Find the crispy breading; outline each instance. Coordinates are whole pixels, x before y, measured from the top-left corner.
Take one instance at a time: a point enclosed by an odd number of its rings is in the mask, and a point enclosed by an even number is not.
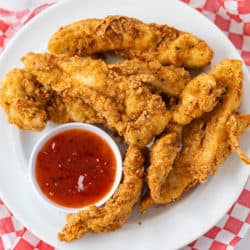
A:
[[[99,52],[114,51],[128,59],[135,58],[152,61],[157,60],[164,65],[168,65],[183,66],[189,68],[201,68],[206,66],[211,62],[213,55],[212,49],[202,40],[193,35],[176,29],[167,25],[147,24],[137,19],[123,16],[108,16],[103,19],[87,19],[73,23],[59,29],[50,39],[48,47],[51,52],[57,54],[65,54],[70,56],[77,55],[82,56],[91,55]]]
[[[154,204],[157,204],[157,200],[161,200],[162,185],[163,186],[168,176],[174,165],[174,161],[175,161],[180,151],[180,138],[182,131],[182,126],[174,123],[170,123],[162,136],[156,140],[150,149],[150,164],[147,170],[147,175],[146,177],[149,190],[144,196],[142,200],[143,206],[148,208]]]
[[[92,123],[98,124],[102,124],[104,123],[104,119],[100,117],[96,111],[89,105],[87,104],[80,98],[75,97],[75,98],[70,96],[66,96],[64,97],[63,98],[63,102],[65,106],[66,111],[69,119],[69,121],[79,122]]]
[[[64,123],[72,121],[98,123],[102,123],[103,121],[91,107],[78,98],[64,97],[59,96],[56,92],[49,88],[38,82],[35,76],[22,69],[14,69],[7,74],[3,81],[2,88],[0,92],[0,104],[4,109],[8,116],[9,122],[17,125],[20,129],[40,131],[45,127],[48,120],[59,123]]]
[[[63,97],[69,96],[80,98],[94,109],[100,117],[105,119],[105,123],[109,128],[117,130],[125,139],[127,143],[143,147],[150,142],[155,135],[159,134],[164,130],[171,118],[170,112],[166,109],[165,104],[162,99],[158,94],[152,94],[150,90],[144,83],[151,80],[155,77],[147,74],[139,75],[125,76],[119,75],[110,68],[107,64],[100,60],[95,60],[91,58],[68,57],[49,54],[41,54],[29,53],[22,59],[25,65],[25,69],[35,75],[37,79],[49,88],[53,89],[57,94]]]
[[[230,135],[233,128],[234,134],[234,139],[239,140],[240,135],[242,135],[249,126],[250,115],[238,115],[234,113],[240,106],[242,94],[242,63],[238,60],[224,60],[216,65],[212,70],[211,73],[219,83],[225,86],[227,90],[221,101],[214,110],[209,113],[205,114],[200,118],[192,122],[188,125],[184,127],[182,137],[182,149],[174,164],[173,170],[169,174],[162,188],[161,200],[158,200],[158,204],[166,204],[179,198],[183,192],[197,184],[206,181],[208,176],[215,173],[226,158],[232,151],[236,151],[237,146]],[[147,199],[141,203],[141,212],[147,209],[153,204]],[[245,154],[242,160],[247,161]]]
[[[148,169],[147,176],[148,185],[150,190],[150,195],[153,200],[157,201],[161,194],[161,190],[162,186],[173,167],[173,164],[179,152],[179,135],[174,132],[165,135],[156,140],[150,150],[150,165]]]
[[[137,202],[141,193],[143,182],[143,160],[144,158],[141,150],[135,147],[130,146],[127,151],[123,165],[123,180],[122,182],[113,196],[103,207],[99,207],[92,206],[90,209],[81,211],[67,216],[67,223],[58,236],[60,240],[68,242],[81,237],[85,234],[91,232],[96,232],[94,233],[113,231],[120,228],[123,225],[130,215],[136,202]]]
[[[5,76],[2,82],[2,88],[0,94],[0,103],[3,108],[8,115],[8,119],[10,123],[14,123],[21,129],[25,129],[40,130],[45,127],[47,119],[47,113],[45,109],[46,104],[51,97],[51,92],[35,80],[34,76],[22,70],[14,69]]]
[[[153,204],[166,204],[174,201],[180,198],[183,193],[199,183],[203,183],[210,174],[215,174],[219,167],[228,156],[230,153],[235,152],[240,153],[233,147],[234,143],[232,140],[228,141],[223,134],[219,145],[217,140],[215,145],[216,152],[212,151],[210,156],[204,145],[202,147],[202,142],[206,137],[204,129],[207,126],[201,118],[198,120],[193,122],[184,129],[183,138],[183,148],[174,165],[172,170],[169,174],[162,188],[161,200],[155,201],[152,199],[149,193],[144,196],[140,204],[140,211],[143,213],[147,211]],[[235,126],[230,121],[236,121],[237,132],[234,136],[236,142],[238,143],[239,138],[250,126],[250,115],[242,114],[235,114],[228,117],[230,118],[226,125],[227,129],[227,136],[231,133],[230,127]],[[249,164],[249,159],[244,153],[239,155],[243,162]],[[200,161],[197,158],[196,154],[203,157]],[[204,150],[204,155],[207,154],[207,158],[200,153]]]
[[[57,95],[55,91],[50,90],[52,94],[45,107],[45,110],[47,114],[47,121],[49,120],[54,122],[57,123],[66,123],[71,121],[70,116],[70,111],[67,111],[66,104],[65,106],[64,100],[61,96]],[[33,130],[32,128],[28,128],[27,126],[26,130]],[[41,129],[43,128],[42,126]]]
[[[180,97],[179,103],[173,113],[173,120],[177,123],[183,125],[190,123],[194,119],[200,117],[203,113],[212,111],[218,102],[219,102],[220,98],[225,91],[225,87],[215,80],[213,76],[203,73],[202,73],[196,77],[189,82],[184,89]]]
[[[125,76],[141,74],[149,74],[155,77],[152,81],[146,82],[154,92],[163,93],[169,96],[178,97],[182,92],[184,88],[188,83],[191,80],[189,72],[183,68],[172,66],[163,66],[157,61],[146,62],[136,59],[127,60],[117,63],[110,65],[113,71],[114,71]]]

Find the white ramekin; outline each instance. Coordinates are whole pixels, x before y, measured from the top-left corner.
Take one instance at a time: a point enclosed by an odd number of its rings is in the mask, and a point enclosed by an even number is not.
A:
[[[48,198],[46,196],[42,191],[39,186],[37,182],[35,174],[35,170],[37,155],[42,147],[44,146],[49,139],[58,134],[62,132],[74,129],[80,129],[94,133],[98,135],[108,143],[112,150],[115,156],[116,162],[116,174],[114,182],[112,187],[108,193],[99,201],[91,205],[102,206],[109,199],[110,199],[116,190],[121,180],[122,174],[122,159],[120,151],[117,145],[110,135],[105,132],[101,129],[93,125],[82,123],[73,122],[75,123],[69,123],[62,125],[60,125],[50,131],[40,138],[35,145],[32,151],[29,162],[29,172],[31,183],[37,194],[41,199],[49,205],[55,208],[65,212],[75,212],[84,209],[88,209],[88,206],[80,208],[70,208],[59,205],[55,203]]]

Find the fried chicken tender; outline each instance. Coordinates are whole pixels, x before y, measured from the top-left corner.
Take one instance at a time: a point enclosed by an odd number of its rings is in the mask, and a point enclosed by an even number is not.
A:
[[[67,223],[60,233],[58,234],[58,238],[63,241],[68,241],[68,242],[81,237],[85,234],[91,232],[96,233],[112,231],[120,228],[128,218],[132,211],[135,204],[138,200],[142,190],[143,180],[143,160],[144,158],[141,150],[135,147],[130,146],[127,151],[123,165],[123,180],[112,198],[102,207],[91,206],[89,210],[84,210],[67,216]]]
[[[51,93],[45,87],[40,84],[35,80],[34,76],[22,70],[14,69],[5,76],[2,82],[2,88],[0,94],[0,103],[3,108],[8,115],[8,119],[10,123],[16,124],[19,128],[23,129],[27,129],[40,130],[45,126],[47,119],[47,113],[45,109],[46,104],[51,97]]]
[[[180,151],[180,138],[182,131],[182,126],[174,123],[170,123],[165,131],[165,134],[155,141],[153,145],[150,150],[150,165],[147,171],[147,182],[149,190],[144,196],[142,202],[144,207],[148,208],[153,205],[156,204],[158,200],[161,200],[161,191],[164,184],[168,175],[173,168],[174,162],[178,155]]]
[[[167,25],[147,24],[137,19],[123,16],[108,16],[103,19],[87,19],[73,23],[59,29],[51,38],[49,42],[48,48],[52,53],[59,54],[86,56],[101,52],[114,51],[119,54],[128,59],[136,58],[150,61],[157,60],[164,65],[168,65],[183,66],[189,68],[201,68],[206,66],[211,62],[213,55],[212,49],[202,40],[193,35],[176,29]]]
[[[62,97],[57,95],[55,91],[49,90],[52,94],[51,98],[48,101],[45,107],[45,110],[47,114],[47,121],[51,121],[57,123],[63,123],[70,122],[70,111],[67,111],[67,110],[66,106]],[[33,130],[35,129],[29,128],[28,127],[24,130]],[[46,125],[46,123],[37,131],[39,131],[45,127],[42,127]]]
[[[221,96],[225,91],[225,86],[220,85],[220,82],[216,82],[215,78],[211,75],[206,74],[202,73],[190,81],[186,86],[180,97],[180,101],[173,113],[173,118],[174,122],[183,125],[189,124],[192,120],[201,116],[204,112],[208,112],[212,111],[219,101]]]
[[[74,121],[96,123],[102,123],[103,121],[91,107],[78,98],[67,97],[63,98],[55,93],[56,92],[46,87],[39,83],[34,75],[21,69],[14,69],[7,74],[4,80],[0,94],[0,104],[4,109],[8,116],[9,122],[15,124],[21,129],[39,131],[45,127],[48,120],[59,123],[64,123]]]
[[[205,181],[208,175],[214,174],[229,154],[234,151],[239,152],[238,147],[235,143],[250,125],[250,115],[240,115],[234,114],[240,105],[242,96],[242,63],[238,60],[224,60],[216,65],[210,73],[218,82],[225,86],[227,90],[221,102],[217,105],[215,109],[209,113],[205,114],[200,118],[196,120],[184,127],[182,136],[182,149],[174,164],[173,170],[169,174],[162,188],[161,200],[158,200],[158,204],[166,204],[179,198],[183,192],[197,184]],[[153,203],[147,198],[141,202],[141,211],[147,210]],[[242,160],[247,161],[244,154]],[[232,135],[234,139],[232,142]]]
[[[91,106],[86,103],[80,98],[68,96],[64,96],[66,97],[63,97],[63,100],[69,121],[76,122],[82,122],[89,123],[102,124],[104,123],[104,119],[98,115],[98,114]]]
[[[152,94],[148,87],[146,87],[144,83],[156,78],[152,75],[148,75],[122,76],[113,71],[111,67],[102,61],[90,58],[68,57],[49,54],[41,54],[29,53],[22,59],[25,65],[25,69],[35,75],[37,79],[49,88],[53,89],[57,94],[63,97],[70,96],[73,98],[77,97],[81,99],[95,110],[101,118],[105,119],[105,123],[109,128],[117,130],[121,136],[123,135],[127,143],[143,147],[151,141],[154,136],[159,134],[164,130],[171,118],[171,114],[166,108],[161,96],[157,94]]]
[[[169,96],[178,97],[182,92],[184,88],[188,83],[191,80],[189,72],[183,68],[172,66],[163,66],[157,61],[146,62],[136,59],[131,59],[133,60],[128,60],[110,65],[111,69],[119,74],[126,76],[136,75],[141,74],[152,75],[156,78],[146,84],[155,92],[163,93]]]
[[[211,152],[211,157],[206,149],[205,146],[201,146],[203,138],[206,137],[204,130],[206,125],[202,119],[194,121],[186,127],[184,128],[183,139],[183,148],[174,165],[165,182],[162,187],[161,199],[154,201],[149,193],[144,196],[140,204],[140,210],[142,213],[146,212],[149,208],[155,204],[166,204],[179,199],[182,194],[199,183],[203,183],[210,174],[215,174],[219,167],[228,156],[233,152],[237,152],[244,163],[250,164],[249,159],[243,152],[239,153],[239,147],[238,142],[239,138],[250,126],[250,114],[234,114],[229,117],[229,121],[226,125],[227,129],[226,135],[223,133],[220,145],[217,138],[215,149],[217,152]],[[236,142],[236,150],[234,147],[235,145],[233,140],[227,141],[228,137],[232,132],[231,127],[237,124],[237,133],[233,134]],[[198,156],[204,157],[199,161]],[[231,123],[230,120],[236,121],[236,123]],[[205,158],[204,154],[208,154],[207,158]],[[202,155],[202,150],[206,150]]]
[[[162,186],[173,167],[173,164],[179,152],[179,135],[174,132],[165,135],[156,140],[150,150],[150,165],[148,169],[147,178],[148,185],[150,190],[150,195],[152,199],[157,201],[161,194],[161,190]]]

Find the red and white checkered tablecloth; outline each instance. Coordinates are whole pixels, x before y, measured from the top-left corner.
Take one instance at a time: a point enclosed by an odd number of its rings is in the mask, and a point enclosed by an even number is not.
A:
[[[206,16],[213,22],[227,35],[238,50],[250,70],[250,0],[181,0],[192,7],[195,8]],[[225,216],[220,220],[218,224],[201,237],[181,250],[228,250],[233,249],[236,244],[243,238],[250,227],[250,177],[239,198]],[[0,250],[54,250],[54,248],[36,237],[22,225],[21,225],[0,199]],[[52,4],[44,4],[36,8],[31,9],[27,8],[19,11],[13,11],[4,9],[0,7],[0,52],[4,47],[15,33],[33,17]]]

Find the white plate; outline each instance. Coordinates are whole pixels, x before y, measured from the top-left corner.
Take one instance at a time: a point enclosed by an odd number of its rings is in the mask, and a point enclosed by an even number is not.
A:
[[[112,233],[100,234],[89,234],[80,240],[67,244],[58,242],[56,235],[65,222],[65,214],[55,211],[41,202],[32,188],[27,176],[27,162],[32,147],[42,133],[20,132],[14,127],[8,124],[5,115],[1,109],[0,114],[1,127],[0,134],[1,141],[0,146],[0,195],[19,220],[35,234],[47,242],[61,249],[87,250],[95,250],[103,248],[112,250],[117,249],[121,250],[150,249],[176,249],[190,242],[200,236],[216,223],[227,211],[239,195],[250,171],[250,168],[243,165],[235,154],[229,157],[215,176],[211,177],[207,183],[196,188],[187,194],[179,201],[167,206],[151,210],[141,217],[137,209],[122,229]],[[72,22],[76,20],[93,17],[103,17],[110,14],[125,15],[139,18],[147,22],[167,23],[176,27],[193,33],[204,39],[211,45],[215,52],[213,63],[225,58],[240,58],[236,50],[226,37],[207,19],[197,12],[177,1],[155,0],[150,1],[140,0],[71,0],[64,2],[45,11],[27,25],[16,35],[2,55],[0,61],[0,79],[10,69],[21,64],[18,59],[28,51],[45,51],[49,37],[61,26]],[[244,96],[242,110],[250,113],[250,100]],[[245,93],[250,93],[250,88],[247,84],[247,73],[245,68]],[[243,148],[248,152],[246,135],[242,141]],[[50,124],[45,131],[51,129]],[[138,221],[142,221],[142,225],[138,225]]]

